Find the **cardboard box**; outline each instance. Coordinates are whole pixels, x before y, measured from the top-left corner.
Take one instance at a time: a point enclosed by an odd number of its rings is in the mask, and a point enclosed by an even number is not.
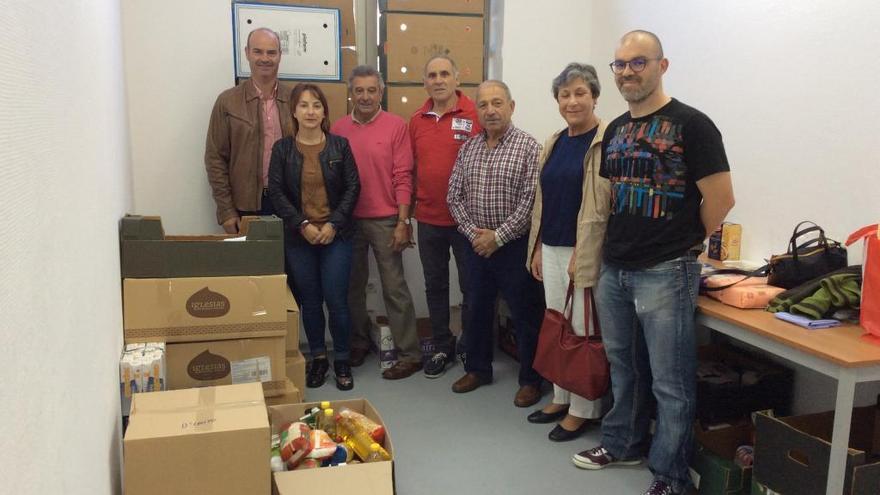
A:
[[[821,413],[783,418],[774,418],[762,413],[756,414],[756,435],[754,477],[770,490],[787,495],[825,495],[831,446],[830,441],[833,429],[834,411]],[[878,484],[871,485],[871,480],[880,480],[880,464],[877,460],[880,453],[880,409],[875,406],[853,408],[849,447],[846,457],[846,469],[843,495],[876,495]],[[859,475],[855,476],[855,467],[859,467]]]
[[[295,495],[305,493],[353,493],[375,495],[392,495],[394,491],[393,460],[351,465],[273,473],[273,493],[277,495]],[[315,406],[320,406],[319,402],[286,405],[268,407],[272,432],[277,433],[282,426],[297,420],[305,410]],[[377,410],[365,399],[331,401],[331,407],[335,409],[346,407],[364,414],[371,419],[385,426]],[[394,451],[390,433],[387,426],[384,447],[394,459]]]
[[[790,410],[793,385],[793,371],[779,364],[748,353],[738,348],[718,345],[709,345],[698,348],[699,369],[697,384],[697,417],[703,424],[711,424],[744,418],[754,411],[772,409],[778,415],[788,415]],[[732,382],[720,380],[718,375],[725,369],[734,374]]]
[[[412,116],[425,102],[429,98],[423,85],[388,85],[385,90],[386,106],[388,111],[396,114],[408,121]],[[458,89],[472,100],[476,99],[476,86],[460,86]]]
[[[305,382],[305,376],[306,360],[302,353],[298,350],[288,350],[286,357],[286,375],[301,392],[305,398],[306,387]]]
[[[460,73],[459,81],[463,84],[478,84],[483,81],[484,52],[483,17],[475,17],[437,15],[388,13],[380,19],[381,39],[385,39],[380,60],[381,69],[388,83],[422,83],[424,65],[433,55],[446,55],[454,59]]]
[[[265,276],[210,277],[147,279],[124,279],[123,284],[123,307],[125,343],[133,343],[149,341],[184,342],[245,338],[287,336],[287,308],[284,297],[287,293],[286,275]]]
[[[286,373],[285,360],[284,337],[266,337],[268,338],[238,339],[167,344],[167,384],[169,390],[255,382],[260,382],[263,388],[264,396],[269,397],[285,394]]]
[[[287,317],[286,324],[287,332],[286,339],[286,351],[299,350],[300,330],[300,314],[298,305],[288,287],[286,302]]]
[[[752,467],[744,467],[737,465],[734,461],[737,448],[742,445],[753,445],[754,427],[750,424],[726,427],[713,430],[706,430],[698,424],[694,426],[695,450],[692,462],[692,467],[699,475],[699,495],[748,495],[750,491]]]
[[[296,404],[304,401],[301,391],[287,378],[285,380],[284,392],[280,395],[273,397],[266,397],[265,400],[267,406],[290,404]]]
[[[124,494],[129,495],[176,495],[203,494],[232,495],[269,493],[271,485],[267,450],[270,440],[270,431],[261,387],[257,384],[227,386],[136,394],[133,398],[132,410],[124,439]]]
[[[742,225],[724,222],[710,237],[708,248],[708,257],[712,259],[723,261],[733,261],[740,260],[742,229]]]
[[[352,46],[356,45],[356,26],[354,13],[355,11],[355,0],[278,0],[271,3],[274,4],[287,4],[291,5],[316,7],[333,8],[340,10],[340,15],[341,27],[340,25],[341,46]]]
[[[358,54],[355,46],[342,48],[342,59],[343,81],[347,82],[353,68],[359,65],[358,62]]]
[[[242,235],[166,235],[159,217],[127,215],[120,221],[121,274],[123,278],[157,278],[284,274],[283,227],[281,219],[273,216],[263,217],[245,217],[242,221]],[[232,242],[228,239],[237,239],[246,236],[246,240]]]
[[[379,7],[381,12],[413,12],[436,13],[459,14],[484,15],[485,9],[485,0],[445,0],[441,1],[433,0],[379,0]]]

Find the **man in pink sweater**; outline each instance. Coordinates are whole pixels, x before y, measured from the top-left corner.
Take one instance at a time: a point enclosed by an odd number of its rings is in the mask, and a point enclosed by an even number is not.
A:
[[[353,256],[349,295],[349,304],[352,318],[351,365],[360,365],[369,348],[369,330],[371,323],[366,310],[366,288],[369,271],[367,253],[371,247],[379,270],[384,301],[391,330],[398,352],[398,362],[381,375],[387,379],[399,379],[408,377],[422,368],[422,360],[417,333],[414,307],[403,269],[402,251],[412,245],[412,228],[410,222],[410,206],[413,189],[412,184],[413,161],[409,134],[406,122],[400,117],[383,111],[380,106],[384,88],[384,81],[376,69],[369,66],[358,66],[352,70],[349,80],[350,95],[354,104],[353,112],[334,123],[330,132],[348,138],[357,165],[361,183],[361,193],[354,211],[356,233],[353,242]]]

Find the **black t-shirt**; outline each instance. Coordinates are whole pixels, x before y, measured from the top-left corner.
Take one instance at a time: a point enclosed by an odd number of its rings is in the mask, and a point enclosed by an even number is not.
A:
[[[615,119],[607,128],[604,136],[601,175],[611,181],[611,210],[603,253],[605,261],[613,265],[631,269],[643,269],[683,255],[691,248],[703,242],[706,235],[699,213],[702,196],[696,185],[697,181],[715,173],[729,171],[729,166],[719,130],[704,113],[674,99],[654,113],[633,119],[628,112]]]

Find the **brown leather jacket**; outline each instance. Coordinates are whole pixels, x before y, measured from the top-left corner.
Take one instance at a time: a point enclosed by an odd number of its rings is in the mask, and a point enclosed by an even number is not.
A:
[[[239,211],[257,211],[261,209],[262,189],[262,106],[253,82],[247,80],[219,95],[212,110],[206,139],[205,162],[208,179],[217,208],[216,215],[219,224],[237,215]],[[289,103],[291,87],[279,81],[276,100],[283,136],[293,135],[293,125]]]
[[[597,282],[602,258],[602,247],[604,240],[607,222],[610,212],[610,182],[599,175],[602,151],[602,140],[607,124],[600,120],[596,135],[590,145],[584,159],[584,177],[581,206],[578,214],[575,253],[575,288],[593,287]],[[539,178],[534,202],[526,268],[531,272],[530,265],[541,228],[542,206],[542,192]],[[539,169],[543,169],[553,149],[558,138],[564,130],[555,133],[545,142],[539,161]]]

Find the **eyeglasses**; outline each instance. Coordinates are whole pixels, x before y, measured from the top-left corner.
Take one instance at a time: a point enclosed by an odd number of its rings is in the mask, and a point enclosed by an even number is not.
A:
[[[649,61],[656,60],[661,60],[661,58],[656,58],[650,59],[643,57],[638,57],[628,61],[620,60],[615,60],[609,64],[609,66],[614,74],[622,74],[625,70],[628,65],[632,71],[636,73],[642,72],[646,67]]]

